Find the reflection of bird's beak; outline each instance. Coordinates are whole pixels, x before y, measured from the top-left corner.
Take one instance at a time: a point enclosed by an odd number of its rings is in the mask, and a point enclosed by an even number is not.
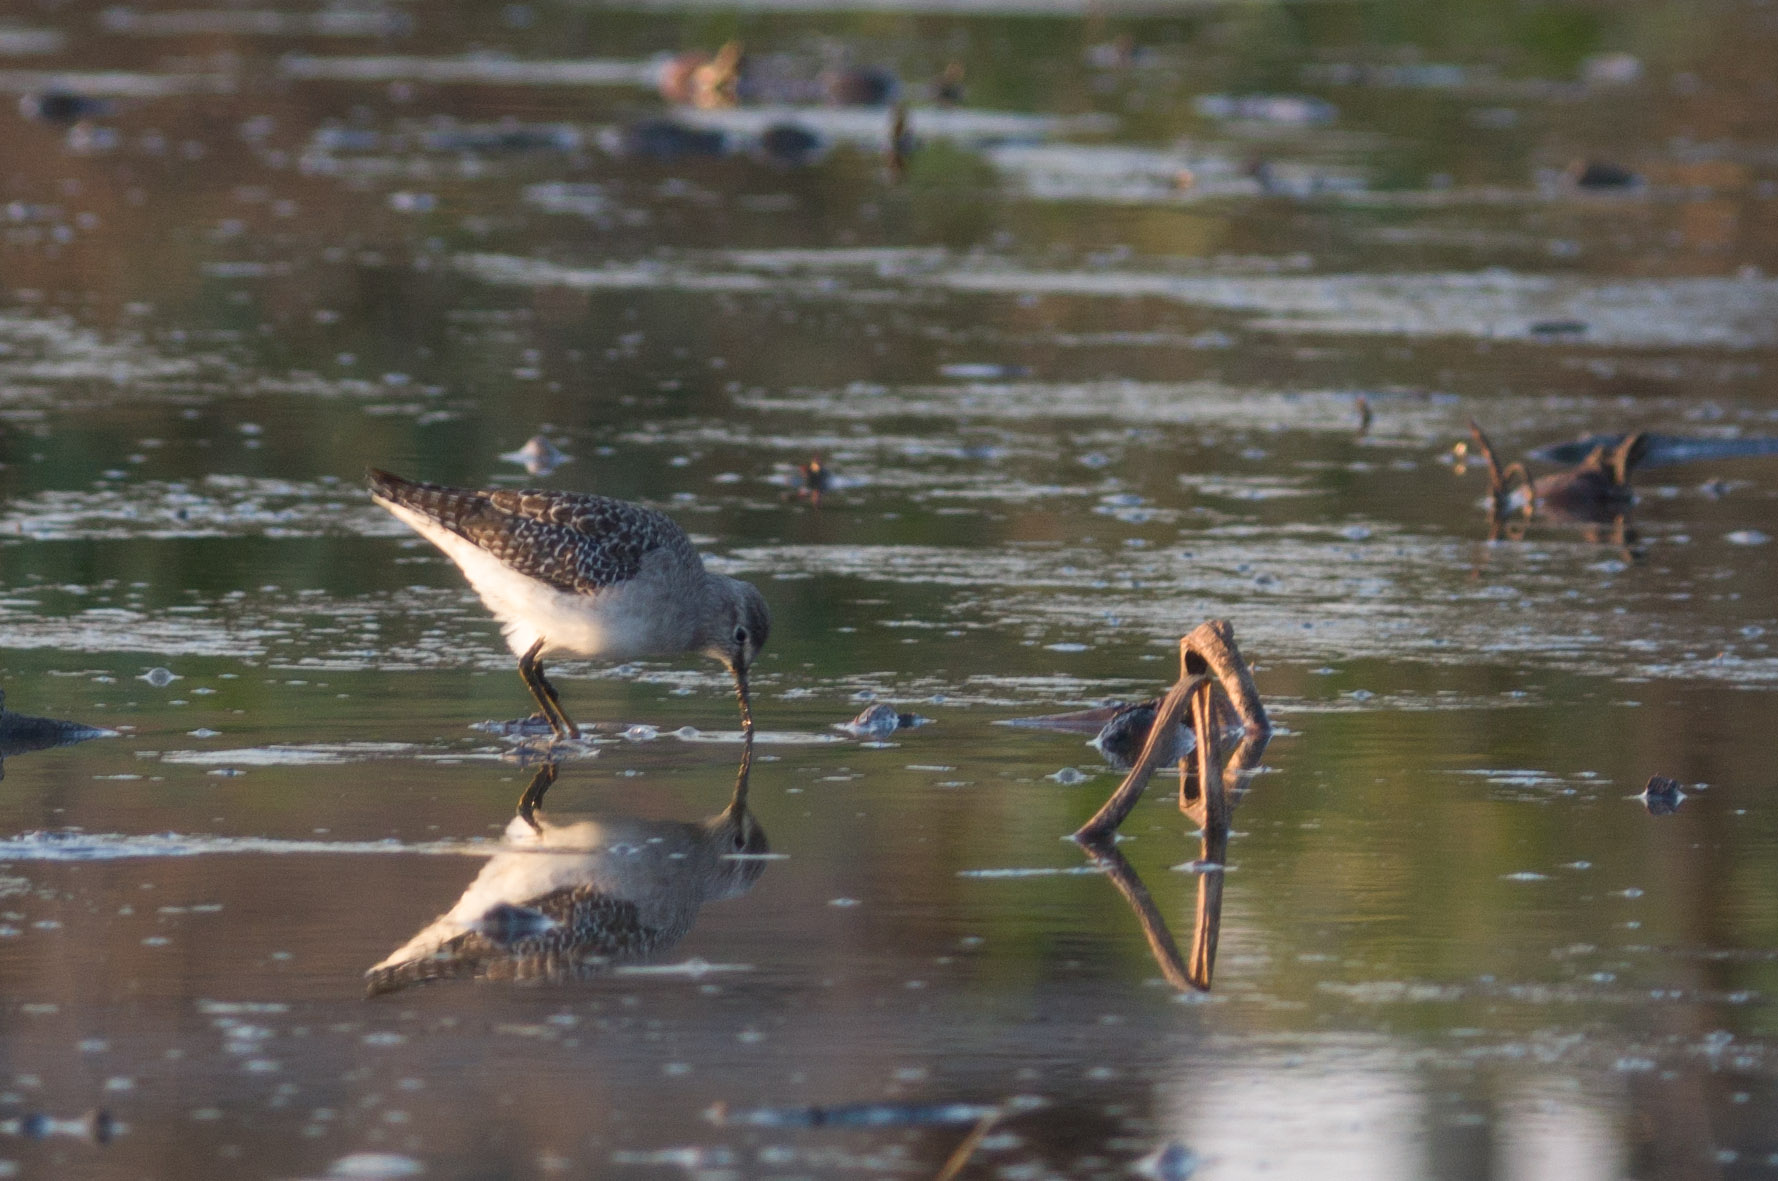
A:
[[[735,679],[737,696],[739,702],[743,731],[749,735],[753,732],[754,726],[750,709],[750,697],[747,679],[747,670],[745,664],[737,663],[730,667]]]

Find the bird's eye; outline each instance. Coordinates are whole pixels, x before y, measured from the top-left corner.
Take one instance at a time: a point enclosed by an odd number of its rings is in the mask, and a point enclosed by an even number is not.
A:
[[[737,645],[744,646],[747,642],[749,634],[745,626],[737,626],[734,633],[734,640]]]

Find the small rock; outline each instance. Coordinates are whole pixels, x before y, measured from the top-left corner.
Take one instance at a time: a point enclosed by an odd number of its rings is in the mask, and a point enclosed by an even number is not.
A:
[[[540,434],[532,437],[520,449],[500,455],[503,461],[520,464],[532,475],[542,476],[571,461],[571,457],[562,451],[546,437]]]
[[[891,705],[879,702],[868,707],[849,722],[836,724],[835,728],[856,737],[878,739],[883,738],[900,729],[929,724],[931,720],[911,714],[899,712]]]

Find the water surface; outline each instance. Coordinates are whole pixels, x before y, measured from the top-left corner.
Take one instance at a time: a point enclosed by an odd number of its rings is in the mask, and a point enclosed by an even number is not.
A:
[[[10,172],[0,228],[0,680],[9,710],[105,727],[112,736],[7,756],[0,806],[0,1162],[19,1175],[932,1177],[990,1110],[964,1176],[1438,1177],[1753,1177],[1778,1173],[1778,831],[1769,729],[1778,679],[1778,466],[1758,456],[1650,468],[1624,526],[1539,520],[1490,542],[1480,472],[1451,462],[1473,416],[1508,453],[1631,428],[1706,440],[1778,436],[1772,17],[1755,3],[1674,16],[1659,5],[1229,5],[1162,13],[1042,4],[715,7],[675,3],[182,8],[74,3],[10,15],[0,30],[0,91],[75,90],[106,105],[73,127],[5,115]],[[368,502],[368,465],[452,483],[597,490],[674,513],[720,569],[759,583],[776,621],[753,687],[760,726],[740,860],[710,845],[742,753],[725,672],[695,660],[551,669],[591,740],[561,765],[542,815],[575,833],[564,852],[508,826],[534,767],[498,726],[528,705],[498,631],[450,563]],[[1210,990],[1181,987],[1156,946],[1191,949],[1206,881],[1202,843],[1161,782],[1125,824],[1116,871],[1064,840],[1118,783],[1080,736],[999,723],[1157,693],[1177,676],[1177,637],[1211,616],[1230,619],[1280,729],[1234,819]],[[809,77],[844,51],[902,77],[917,147],[890,178],[887,111],[778,105],[682,114],[729,145],[721,158],[614,155],[625,125],[665,113],[651,86],[664,55],[733,37]],[[613,935],[573,972],[482,966],[367,997],[365,973],[489,883],[580,876]],[[933,720],[873,743],[833,729],[877,700]],[[822,137],[813,164],[774,164],[759,140],[786,119]],[[572,458],[544,477],[500,458],[542,432]],[[471,931],[497,943],[549,932],[518,905]],[[797,466],[819,455],[837,476],[818,506],[794,494]],[[1656,773],[1683,785],[1678,811],[1656,817],[1637,796]],[[966,66],[962,105],[935,106],[927,86],[952,59]],[[1633,172],[1630,185],[1577,186],[1588,162]]]

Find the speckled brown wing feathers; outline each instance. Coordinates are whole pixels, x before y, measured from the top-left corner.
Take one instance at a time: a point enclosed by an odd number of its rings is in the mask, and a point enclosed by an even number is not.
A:
[[[374,996],[435,980],[476,976],[492,979],[568,979],[605,972],[613,964],[639,959],[682,938],[688,924],[666,929],[646,925],[635,902],[613,898],[589,884],[563,888],[519,906],[505,906],[485,917],[478,927],[448,940],[426,954],[367,973],[367,992]]]
[[[375,495],[422,514],[470,541],[516,571],[570,593],[590,594],[635,578],[647,553],[664,548],[690,553],[690,542],[673,520],[656,511],[608,497],[539,490],[470,491],[411,481],[373,469],[369,475]]]

